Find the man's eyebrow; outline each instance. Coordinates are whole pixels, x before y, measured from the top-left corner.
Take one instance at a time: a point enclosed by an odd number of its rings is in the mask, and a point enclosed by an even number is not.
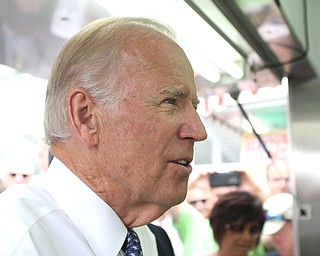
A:
[[[167,89],[162,92],[162,94],[166,94],[178,97],[182,97],[186,95],[187,94],[185,90],[184,89],[176,88],[170,88],[172,89]]]

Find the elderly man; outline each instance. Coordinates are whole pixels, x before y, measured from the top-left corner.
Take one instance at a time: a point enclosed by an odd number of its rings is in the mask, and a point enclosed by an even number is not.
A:
[[[36,186],[13,186],[1,194],[0,203],[1,210],[0,229],[0,254],[41,255],[142,255],[141,246],[144,255],[157,255],[155,238],[145,224],[155,220],[171,207],[183,201],[186,195],[188,178],[192,170],[190,164],[193,158],[194,143],[205,139],[207,135],[204,127],[196,111],[199,101],[197,97],[193,70],[184,52],[173,40],[168,29],[154,21],[142,18],[104,18],[95,21],[87,26],[65,44],[54,63],[47,89],[45,116],[45,133],[47,142],[54,158],[42,181],[38,180]]]
[[[289,165],[287,161],[283,159],[277,159],[267,166],[267,180],[268,186],[270,190],[270,195],[273,195],[279,193],[290,193],[290,170]]]

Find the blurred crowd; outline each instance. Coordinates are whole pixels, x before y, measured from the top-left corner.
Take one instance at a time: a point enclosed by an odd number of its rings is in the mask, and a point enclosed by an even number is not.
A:
[[[248,255],[265,256],[290,256],[294,255],[293,233],[291,221],[293,217],[293,197],[291,193],[291,178],[290,167],[287,161],[283,159],[278,159],[266,166],[264,177],[267,189],[263,186],[246,170],[232,170],[237,173],[240,180],[237,184],[231,183],[212,184],[209,177],[214,177],[212,169],[195,171],[190,178],[187,196],[185,202],[171,209],[163,217],[155,222],[164,228],[168,233],[173,243],[175,254],[183,256],[196,255],[243,256]]]

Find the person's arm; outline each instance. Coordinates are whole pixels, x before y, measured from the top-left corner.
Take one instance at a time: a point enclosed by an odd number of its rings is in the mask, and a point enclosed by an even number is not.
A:
[[[241,173],[241,182],[240,189],[248,191],[254,194],[263,202],[265,201],[268,196],[258,184],[255,180],[248,172],[241,170],[236,170],[236,171]]]

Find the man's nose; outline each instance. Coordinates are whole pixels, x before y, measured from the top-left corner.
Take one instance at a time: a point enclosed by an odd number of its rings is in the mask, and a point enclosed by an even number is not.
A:
[[[205,128],[204,125],[195,109],[188,114],[187,116],[186,114],[186,119],[181,129],[180,133],[180,137],[184,138],[188,138],[192,139],[196,141],[202,141],[206,139],[207,137],[207,133]]]

